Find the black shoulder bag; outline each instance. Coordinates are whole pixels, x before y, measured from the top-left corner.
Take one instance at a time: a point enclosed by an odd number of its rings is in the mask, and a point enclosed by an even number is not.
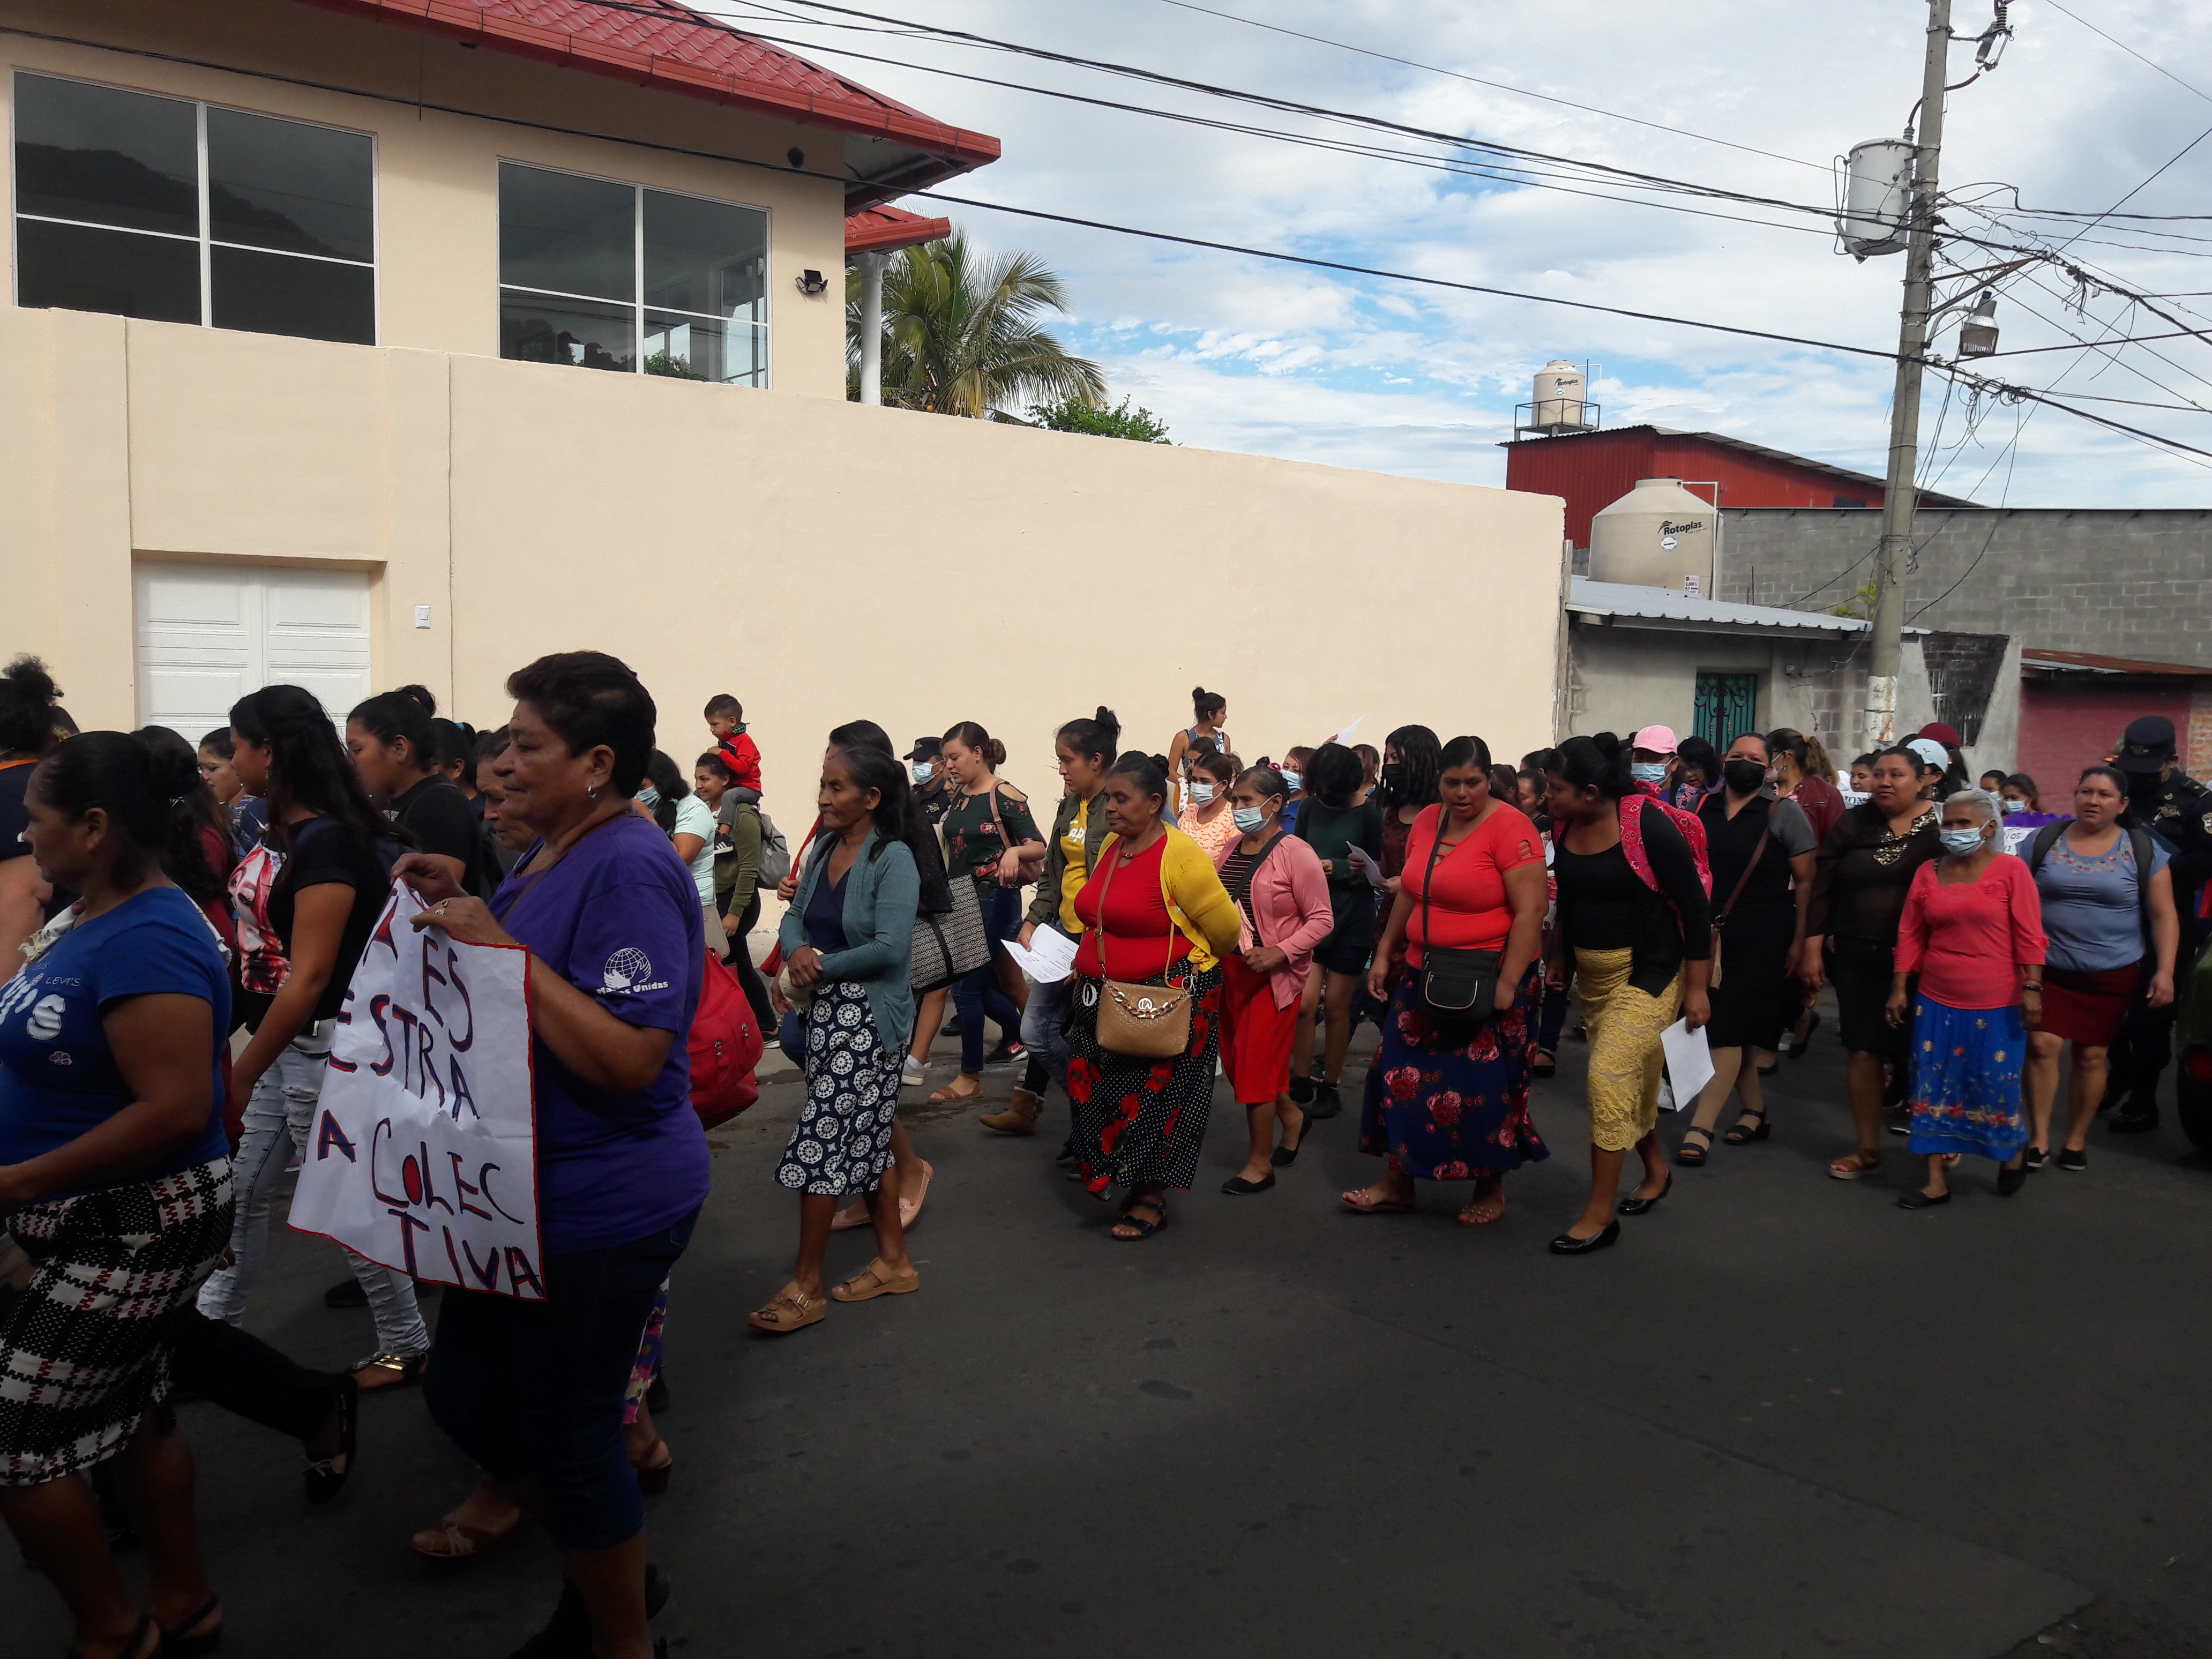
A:
[[[1425,942],[1419,999],[1424,1012],[1440,1023],[1465,1026],[1479,1025],[1493,1016],[1503,957],[1502,951],[1441,947]],[[1436,835],[1424,876],[1421,902],[1422,927],[1425,941],[1431,939],[1431,895],[1435,871],[1443,854],[1444,813],[1440,806]]]

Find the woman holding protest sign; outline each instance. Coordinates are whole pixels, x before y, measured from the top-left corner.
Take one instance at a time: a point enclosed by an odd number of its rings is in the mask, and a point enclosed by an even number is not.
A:
[[[538,839],[488,905],[463,893],[442,866],[410,855],[398,868],[429,904],[414,925],[439,927],[459,941],[528,951],[540,1236],[545,1294],[542,1300],[450,1291],[442,1308],[425,1392],[434,1419],[502,1489],[523,1494],[565,1553],[569,1577],[551,1625],[530,1650],[641,1659],[651,1651],[642,1501],[623,1441],[623,1401],[656,1296],[688,1242],[708,1185],[708,1148],[690,1100],[689,1033],[701,994],[707,946],[696,887],[659,829],[631,807],[653,750],[656,705],[627,665],[600,652],[544,656],[510,677],[512,744],[495,764],[500,824],[526,826]],[[441,1526],[483,1529],[482,1489]]]
[[[270,976],[274,992],[258,990],[250,975],[239,1000],[252,1039],[234,1063],[229,1096],[245,1120],[234,1171],[239,1188],[232,1264],[210,1278],[199,1296],[198,1310],[210,1319],[237,1325],[265,1254],[270,1208],[293,1146],[304,1148],[319,1093],[333,1026],[356,968],[388,896],[392,859],[413,836],[375,810],[321,702],[301,687],[276,684],[250,694],[231,709],[233,765],[245,787],[270,803],[267,848],[277,866],[272,881],[252,858],[240,864],[233,885],[254,935],[276,942],[285,965]],[[377,1347],[351,1370],[363,1393],[417,1380],[430,1340],[406,1273],[349,1255],[356,1281],[375,1322]]]
[[[38,766],[24,798],[30,854],[45,880],[81,896],[33,941],[38,953],[0,993],[0,1213],[37,1268],[0,1333],[0,1515],[68,1603],[77,1632],[72,1654],[144,1659],[221,1632],[222,1608],[207,1585],[192,1513],[193,1462],[168,1404],[174,1321],[230,1239],[232,1202],[218,1056],[229,1025],[229,973],[212,926],[162,872],[163,854],[181,866],[200,857],[195,826],[169,805],[197,787],[190,753],[160,755],[122,732],[92,732],[69,739]],[[153,1579],[153,1612],[143,1615],[117,1568],[87,1471],[111,1462],[131,1499]]]
[[[915,1291],[920,1282],[903,1242],[900,1176],[891,1149],[902,1056],[915,1015],[908,969],[917,910],[950,908],[937,862],[915,850],[933,838],[913,806],[906,769],[884,749],[859,745],[832,749],[824,756],[817,799],[818,834],[780,931],[784,964],[774,993],[780,1008],[799,1006],[805,1032],[806,1098],[776,1175],[779,1184],[799,1193],[800,1243],[792,1280],[750,1318],[760,1330],[787,1334],[826,1316],[821,1270],[839,1199],[861,1190],[877,1237],[878,1255],[866,1267],[829,1293],[845,1304]]]

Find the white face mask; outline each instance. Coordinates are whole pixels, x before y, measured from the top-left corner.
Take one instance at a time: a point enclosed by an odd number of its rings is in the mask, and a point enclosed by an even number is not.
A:
[[[1302,775],[1295,770],[1282,769],[1279,773],[1286,789],[1294,793],[1302,790]]]
[[[1644,763],[1632,761],[1631,769],[1633,779],[1638,782],[1657,786],[1663,782],[1668,770],[1667,764],[1662,762]]]
[[[912,773],[915,782],[918,784],[927,784],[934,775],[936,769],[933,763],[919,762],[913,764]]]
[[[1210,804],[1215,799],[1218,793],[1218,786],[1209,782],[1194,781],[1189,785],[1188,792],[1192,803],[1201,805]]]

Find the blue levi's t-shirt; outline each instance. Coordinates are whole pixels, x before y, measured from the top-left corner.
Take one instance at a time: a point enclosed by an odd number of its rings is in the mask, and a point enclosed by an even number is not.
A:
[[[76,924],[41,958],[0,988],[0,1164],[16,1164],[56,1150],[100,1125],[135,1099],[108,1047],[101,1016],[118,1001],[145,994],[176,993],[205,1000],[212,1012],[210,1110],[205,1129],[148,1169],[147,1176],[170,1174],[226,1155],[221,1052],[230,1022],[229,976],[216,938],[198,906],[174,887],[156,887],[138,893],[99,916]]]
[[[649,819],[626,814],[585,835],[541,878],[530,870],[539,847],[498,888],[489,908],[512,936],[624,1023],[674,1034],[660,1074],[637,1094],[610,1093],[576,1079],[540,1039],[532,1038],[542,1248],[549,1256],[610,1248],[674,1224],[704,1201],[710,1181],[705,1136],[690,1103],[687,1040],[702,990],[705,947],[702,914],[695,882],[664,833]]]

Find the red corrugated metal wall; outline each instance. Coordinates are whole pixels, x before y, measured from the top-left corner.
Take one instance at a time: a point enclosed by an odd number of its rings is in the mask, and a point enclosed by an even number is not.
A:
[[[2099,762],[2116,748],[2129,722],[2146,715],[2162,714],[2174,721],[2181,755],[2191,752],[2191,684],[2185,680],[2167,684],[2148,680],[2124,680],[2105,684],[2024,681],[2021,688],[2021,729],[2015,768],[2037,780],[2046,811],[2069,811],[2063,804],[2082,768]]]
[[[1643,427],[1575,436],[1529,439],[1507,446],[1507,489],[1561,496],[1566,501],[1565,532],[1577,548],[1589,545],[1590,517],[1628,493],[1640,477],[1677,477],[1691,481],[1717,480],[1723,487],[1720,505],[1727,507],[1832,507],[1840,495],[1879,508],[1884,494],[1879,483],[1858,484],[1814,468],[1765,458],[1691,436],[1666,436]]]

